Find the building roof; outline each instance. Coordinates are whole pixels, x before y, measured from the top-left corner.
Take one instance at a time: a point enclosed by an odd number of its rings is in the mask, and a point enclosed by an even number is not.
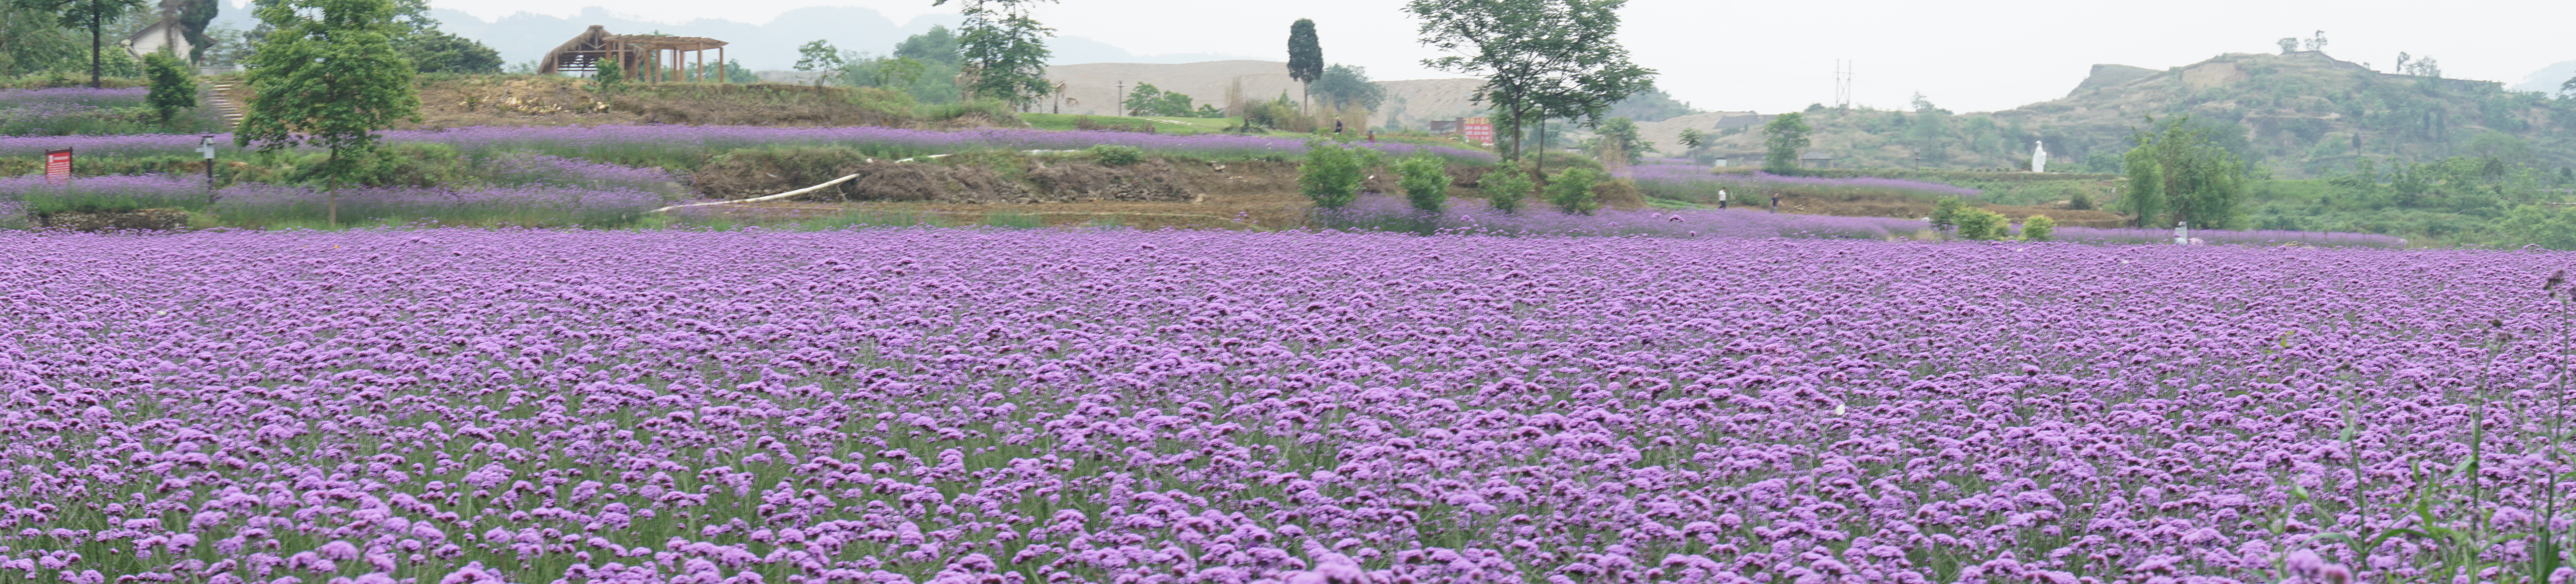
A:
[[[679,50],[688,51],[709,50],[726,46],[727,42],[709,38],[657,35],[612,35],[607,40],[626,44],[631,47],[648,50]]]

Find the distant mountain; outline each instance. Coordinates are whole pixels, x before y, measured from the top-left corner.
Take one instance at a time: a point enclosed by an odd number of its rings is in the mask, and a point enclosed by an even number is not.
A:
[[[2576,79],[2576,61],[2566,61],[2547,66],[2529,75],[2521,82],[2511,88],[2518,91],[2529,91],[2555,94],[2560,91],[2563,85],[2571,79]]]
[[[511,64],[539,59],[542,55],[596,23],[617,34],[663,33],[672,35],[708,37],[730,42],[725,55],[755,70],[787,70],[798,60],[797,47],[814,40],[827,40],[838,48],[885,54],[906,37],[928,31],[934,24],[955,27],[962,21],[957,15],[928,15],[897,23],[875,10],[855,7],[810,7],[787,11],[763,25],[718,19],[697,19],[682,23],[655,22],[617,15],[608,9],[593,6],[569,18],[523,12],[489,22],[460,11],[433,8],[432,13],[446,32],[477,40],[497,50]],[[1240,57],[1209,53],[1137,55],[1110,44],[1082,37],[1057,37],[1048,41],[1053,63],[1129,62],[1187,63]],[[248,10],[227,6],[215,21],[215,26],[247,30],[257,23]]]
[[[2286,54],[2226,54],[2200,63],[2162,70],[2103,64],[2067,97],[1997,112],[1964,113],[1812,108],[1807,114],[1815,128],[1814,149],[1839,158],[1835,166],[1904,168],[1919,165],[1928,168],[2025,168],[2035,142],[2045,142],[2053,168],[2109,168],[2128,147],[2127,136],[2149,116],[2162,119],[2184,114],[2219,131],[2230,147],[2287,179],[2339,173],[2358,160],[2415,161],[2498,152],[2547,168],[2576,165],[2576,102],[2506,89],[2501,83],[2380,73],[2315,51]],[[1720,137],[1703,153],[1758,160],[1762,136],[1758,126],[1714,130]],[[1680,151],[1667,142],[1665,152]]]

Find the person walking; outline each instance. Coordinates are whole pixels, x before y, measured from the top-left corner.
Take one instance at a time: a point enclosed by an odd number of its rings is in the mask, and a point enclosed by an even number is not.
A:
[[[1721,189],[1718,195],[1718,202],[1719,200],[1721,210],[1727,209],[1728,203],[1728,195],[1726,190]]]
[[[1780,194],[1775,192],[1770,194],[1770,199],[1771,203],[1770,208],[1770,212],[1775,214],[1779,211],[1780,203]]]

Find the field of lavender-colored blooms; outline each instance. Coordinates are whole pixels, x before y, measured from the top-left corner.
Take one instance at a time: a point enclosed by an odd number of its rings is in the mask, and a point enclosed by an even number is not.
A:
[[[2569,307],[2542,290],[2562,253],[1730,239],[1421,237],[1377,234],[930,229],[818,232],[407,230],[194,233],[151,237],[0,234],[0,390],[0,582],[410,583],[565,582],[2242,582],[2443,581],[2462,569],[2484,583],[2533,572],[2556,581],[2567,521],[2561,442]]]

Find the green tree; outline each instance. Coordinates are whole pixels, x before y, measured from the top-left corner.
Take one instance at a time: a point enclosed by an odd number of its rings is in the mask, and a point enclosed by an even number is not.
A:
[[[1397,162],[1394,169],[1400,177],[1399,182],[1412,206],[1418,210],[1435,213],[1444,209],[1447,198],[1447,189],[1451,181],[1446,171],[1447,162],[1424,149]]]
[[[1595,157],[1606,157],[1616,151],[1625,162],[1632,165],[1641,162],[1644,155],[1653,148],[1640,137],[1639,129],[1633,121],[1624,117],[1613,117],[1600,124],[1598,129],[1594,147]]]
[[[839,51],[826,40],[819,39],[802,45],[798,49],[800,58],[792,67],[796,71],[805,72],[828,71],[839,69],[845,65]],[[819,86],[823,84],[825,75],[817,75],[814,80],[815,85]]]
[[[1017,105],[1023,105],[1052,91],[1053,85],[1044,77],[1045,61],[1052,53],[1044,44],[1044,39],[1052,35],[1053,29],[1044,27],[1029,14],[1035,4],[1053,0],[960,0],[960,14],[965,17],[958,40],[965,75],[971,80],[965,87],[976,97],[999,100]],[[944,5],[950,0],[934,0],[934,5]]]
[[[1778,115],[1764,126],[1766,153],[1763,166],[1764,171],[1776,174],[1793,174],[1797,172],[1800,157],[1810,145],[1812,128],[1806,121],[1803,114],[1792,112]]]
[[[934,25],[929,31],[908,37],[896,46],[893,53],[895,57],[911,59],[925,63],[955,67],[961,65],[963,60],[956,36],[944,26]]]
[[[398,49],[407,61],[412,62],[418,72],[433,73],[499,74],[505,62],[497,51],[475,40],[433,29],[407,34],[398,44]]]
[[[1126,111],[1126,115],[1138,116],[1192,117],[1197,115],[1197,111],[1193,108],[1194,99],[1185,94],[1164,91],[1148,83],[1140,83],[1130,94],[1122,105]]]
[[[178,0],[179,6],[177,18],[182,34],[191,46],[190,54],[182,60],[183,64],[198,62],[209,49],[217,45],[221,41],[210,34],[209,27],[220,9],[219,0]]]
[[[1473,96],[1498,117],[1497,130],[1511,129],[1512,144],[1506,155],[1516,160],[1522,152],[1518,130],[1536,119],[1543,137],[1545,118],[1582,119],[1596,124],[1607,107],[1650,87],[1654,71],[1630,63],[1627,50],[1616,38],[1621,20],[1616,12],[1626,0],[1409,0],[1406,9],[1422,21],[1419,30],[1422,43],[1455,55],[1422,61],[1427,67],[1486,79]]]
[[[167,125],[178,108],[196,108],[197,88],[192,67],[167,51],[156,51],[145,56],[146,74],[149,84],[146,101],[163,124]]]
[[[1964,201],[1955,197],[1945,197],[1938,200],[1935,209],[1929,216],[1929,226],[1936,231],[1948,231],[1957,227],[1959,217],[1970,210]]]
[[[1690,150],[1697,150],[1706,144],[1707,136],[1704,132],[1696,128],[1686,128],[1679,133],[1678,141]]]
[[[2558,250],[2576,250],[2576,212],[2570,212],[2564,206],[2535,204],[2517,207],[2507,212],[2494,226],[2501,244],[2508,247],[2536,246]]]
[[[2244,162],[2215,138],[2212,129],[2191,124],[2188,116],[2179,116],[2162,123],[2160,129],[2134,131],[2130,141],[2136,146],[2124,156],[2129,175],[2121,201],[2141,227],[2159,227],[2179,222],[2206,228],[2222,228],[2237,219],[2248,178]],[[2165,215],[2164,221],[2155,221],[2158,214]]]
[[[1288,73],[1291,79],[1302,83],[1301,95],[1313,96],[1312,84],[1325,74],[1326,68],[1314,20],[1301,18],[1293,22],[1288,41]]]
[[[592,76],[593,91],[602,95],[613,95],[622,91],[625,87],[626,75],[621,66],[618,59],[603,59],[598,62],[596,70]]]
[[[1355,147],[1348,147],[1336,142],[1321,138],[1308,139],[1306,156],[1300,167],[1299,183],[1301,192],[1311,199],[1316,206],[1326,209],[1339,209],[1355,201],[1356,195],[1366,178],[1365,169],[1376,164],[1377,151]]]
[[[2022,239],[2030,241],[2049,241],[2053,239],[2053,235],[2056,224],[2053,219],[2044,215],[2032,215],[2024,220],[2022,231]]]
[[[19,7],[46,12],[57,16],[61,22],[77,27],[85,27],[91,34],[91,88],[100,88],[105,53],[103,39],[104,26],[146,5],[142,0],[15,0]]]
[[[1529,177],[1528,170],[1515,163],[1507,163],[1483,173],[1478,182],[1479,188],[1484,194],[1490,207],[1508,214],[1517,212],[1521,207],[1522,201],[1530,195],[1536,185]]]
[[[1337,64],[1326,69],[1317,80],[1309,86],[1309,95],[1320,99],[1323,106],[1337,110],[1346,107],[1357,106],[1365,110],[1376,111],[1388,94],[1384,87],[1372,81],[1363,67]]]
[[[1603,172],[1587,168],[1577,167],[1565,170],[1550,179],[1545,186],[1548,202],[1564,213],[1589,215],[1600,207],[1594,188],[1609,177]]]
[[[328,158],[309,172],[330,194],[328,220],[335,226],[338,188],[357,181],[376,163],[377,132],[398,121],[419,119],[420,104],[413,85],[414,69],[393,47],[393,37],[401,33],[392,20],[394,5],[386,0],[288,0],[259,8],[258,16],[274,31],[264,39],[246,79],[256,97],[235,132],[235,144],[272,152],[307,144],[328,149]]]
[[[1980,209],[1966,209],[1955,217],[1956,225],[1956,235],[1961,238],[1972,240],[1992,240],[2001,239],[2010,235],[2008,220],[2000,214]]]

